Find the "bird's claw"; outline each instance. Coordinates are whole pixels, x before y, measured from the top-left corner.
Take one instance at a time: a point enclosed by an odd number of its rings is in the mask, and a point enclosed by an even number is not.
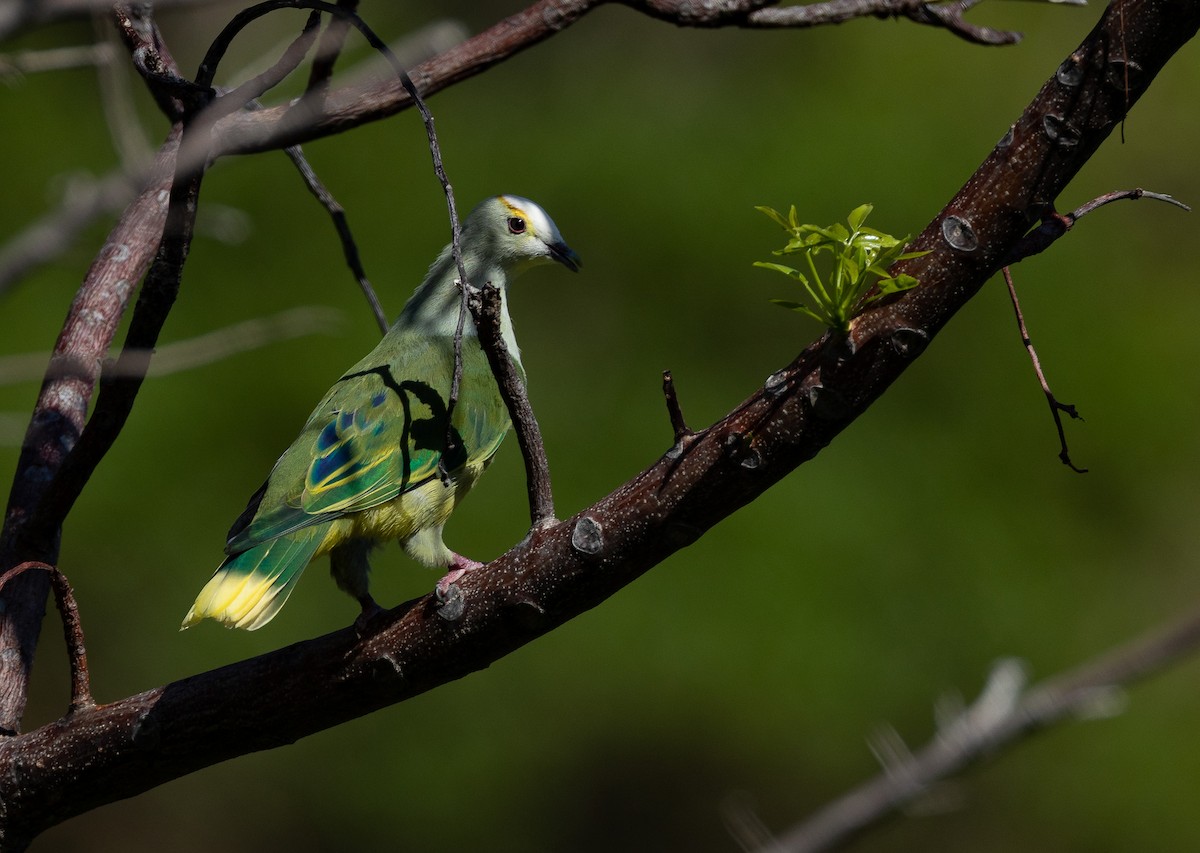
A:
[[[362,602],[362,609],[360,613],[356,618],[354,622],[354,627],[359,638],[363,638],[371,633],[371,624],[386,611],[372,599],[368,596],[366,600]]]

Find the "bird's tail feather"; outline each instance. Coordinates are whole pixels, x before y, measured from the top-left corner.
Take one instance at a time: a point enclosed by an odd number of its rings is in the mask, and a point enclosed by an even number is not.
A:
[[[292,534],[273,539],[227,559],[200,592],[184,620],[181,631],[206,618],[211,618],[229,627],[256,630],[271,620],[283,606],[299,578],[325,537],[329,523],[312,526]]]

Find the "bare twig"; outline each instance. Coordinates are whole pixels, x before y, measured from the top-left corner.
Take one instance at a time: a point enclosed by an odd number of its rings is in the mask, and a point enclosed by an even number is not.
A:
[[[1191,207],[1169,195],[1145,190],[1140,188],[1110,192],[1085,203],[1075,210],[1066,214],[1059,214],[1051,206],[1041,214],[1041,224],[1025,235],[1002,264],[1007,266],[1044,251],[1072,228],[1079,219],[1112,202],[1145,198],[1162,201],[1190,213]]]
[[[155,178],[126,210],[86,274],[54,348],[48,377],[44,382],[25,436],[11,490],[0,545],[0,567],[34,559],[54,564],[58,559],[58,528],[35,530],[29,525],[35,509],[80,434],[102,362],[134,292],[134,285],[144,273],[162,233],[166,210],[161,198],[167,191],[179,136],[175,129],[157,160]],[[0,591],[3,617],[0,628],[0,684],[0,729],[17,730],[24,707],[27,681],[41,623],[48,582],[42,573],[24,575]],[[77,372],[58,375],[55,365],[59,359],[70,359],[80,367]]]
[[[351,232],[345,211],[320,180],[305,157],[299,145],[289,147],[284,150],[299,172],[306,186],[322,205],[329,215],[339,236],[346,262],[356,279],[366,299],[376,321],[382,333],[386,333],[389,326],[388,320],[377,294],[370,282],[362,265],[356,243]]]
[[[663,371],[663,391],[676,446],[695,433],[688,428],[680,406],[671,371]]]
[[[883,773],[835,800],[761,849],[773,853],[811,853],[839,846],[926,793],[936,783],[961,772],[1008,745],[1054,725],[1082,717],[1108,716],[1121,707],[1120,689],[1156,673],[1200,649],[1200,610],[1162,628],[1156,628],[1139,638],[1025,691],[1024,668],[1014,660],[998,662],[979,698],[971,706],[940,721],[938,732],[928,745],[886,764]]]
[[[1005,45],[1018,43],[1021,34],[971,24],[963,19],[963,13],[982,0],[957,0],[953,2],[930,2],[923,0],[830,0],[823,2],[776,7],[777,0],[726,0],[699,4],[685,0],[617,0],[623,4],[683,26],[709,27],[736,26],[747,28],[779,28],[800,29],[839,23],[860,17],[905,18],[919,24],[942,28],[972,43],[984,45]],[[1082,4],[1085,0],[1069,0],[1074,4]]]
[[[1077,473],[1087,473],[1087,469],[1077,467],[1071,460],[1060,413],[1066,413],[1070,418],[1084,420],[1073,404],[1064,404],[1057,400],[1050,387],[1041,366],[1039,357],[1029,335],[1020,306],[1009,266],[1005,266],[1002,271],[1014,310],[1022,342],[1026,349],[1054,420],[1060,442],[1059,459],[1067,466]]]
[[[1168,195],[1135,188],[1107,193],[1082,205],[1074,211],[1066,214],[1058,214],[1051,206],[1042,213],[1039,227],[1027,233],[1006,258],[1003,268],[1003,273],[1014,310],[1020,334],[1052,414],[1060,442],[1059,460],[1078,473],[1086,473],[1087,469],[1077,467],[1071,460],[1060,413],[1065,413],[1073,419],[1082,419],[1074,405],[1059,402],[1051,390],[1028,332],[1009,266],[1043,251],[1071,229],[1079,219],[1112,202],[1122,200],[1136,200],[1144,197],[1166,202],[1189,212],[1190,207]]]

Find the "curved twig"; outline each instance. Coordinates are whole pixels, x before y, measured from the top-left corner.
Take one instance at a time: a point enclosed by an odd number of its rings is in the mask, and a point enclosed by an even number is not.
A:
[[[0,590],[11,580],[33,569],[47,573],[53,590],[56,604],[62,618],[64,639],[68,655],[71,678],[71,697],[67,711],[68,717],[82,710],[95,707],[90,685],[90,678],[86,650],[78,607],[73,590],[66,576],[56,567],[40,561],[27,561],[12,568],[0,576]]]

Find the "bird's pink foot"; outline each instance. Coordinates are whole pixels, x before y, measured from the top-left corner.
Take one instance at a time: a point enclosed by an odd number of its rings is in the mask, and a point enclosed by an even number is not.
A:
[[[466,573],[482,567],[484,564],[464,557],[456,553],[452,553],[451,560],[446,574],[438,581],[436,589],[439,600],[445,601],[450,596],[450,587],[463,577]]]

